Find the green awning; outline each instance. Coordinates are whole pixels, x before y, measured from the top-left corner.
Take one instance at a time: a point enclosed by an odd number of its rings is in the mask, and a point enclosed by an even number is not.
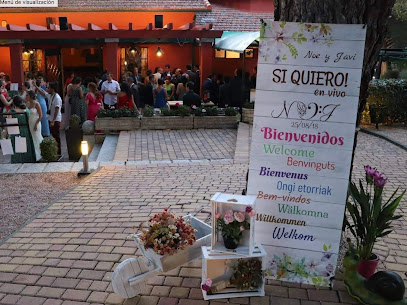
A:
[[[224,31],[221,38],[215,38],[215,48],[218,49],[243,53],[246,48],[252,44],[255,40],[259,39],[260,35],[260,31],[256,32],[232,32]]]

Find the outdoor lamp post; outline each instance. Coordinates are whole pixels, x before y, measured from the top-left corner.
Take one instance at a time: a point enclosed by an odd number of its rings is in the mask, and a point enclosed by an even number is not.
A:
[[[78,172],[78,176],[90,174],[88,158],[88,142],[86,141],[81,141],[81,148],[83,163],[83,169]]]

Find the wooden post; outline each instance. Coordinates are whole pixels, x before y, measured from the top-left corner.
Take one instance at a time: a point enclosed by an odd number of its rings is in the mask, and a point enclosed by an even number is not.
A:
[[[11,81],[14,83],[18,83],[20,88],[24,81],[24,77],[23,60],[22,55],[23,47],[22,40],[16,40],[11,42],[9,47],[10,51],[11,71]]]
[[[119,47],[118,45],[119,39],[109,39],[105,38],[105,44],[103,50],[104,54],[103,59],[103,64],[104,68],[108,70],[109,72],[113,73],[113,79],[114,79],[118,81],[120,76],[120,56]]]

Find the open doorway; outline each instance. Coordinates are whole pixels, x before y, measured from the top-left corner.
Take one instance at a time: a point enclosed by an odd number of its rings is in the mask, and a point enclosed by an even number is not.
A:
[[[92,48],[65,48],[61,49],[61,53],[63,68],[63,77],[65,88],[67,84],[65,84],[67,78],[69,78],[71,73],[82,78],[82,80],[89,78],[91,78],[93,82],[95,76],[102,74],[103,64],[103,60],[102,51],[97,47]]]

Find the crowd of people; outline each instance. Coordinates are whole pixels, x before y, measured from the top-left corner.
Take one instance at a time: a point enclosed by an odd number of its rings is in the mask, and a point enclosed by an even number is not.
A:
[[[61,118],[62,101],[58,93],[58,83],[46,83],[44,79],[40,74],[35,80],[29,72],[26,80],[22,85],[21,94],[10,98],[6,86],[7,82],[2,78],[0,78],[0,112],[5,113],[11,113],[11,117],[16,118],[19,126],[19,135],[9,135],[15,148],[16,136],[22,137],[26,139],[27,149],[25,153],[17,153],[11,156],[11,163],[17,163],[34,162],[41,159],[40,145],[44,137],[48,137],[52,135],[56,140],[58,144],[58,153],[61,154],[61,147],[59,131]],[[4,123],[4,118],[2,115],[2,120]]]
[[[256,77],[256,67],[252,76],[247,72],[244,78],[241,70],[236,68],[234,78],[217,74],[210,74],[203,82],[202,91],[203,101],[199,93],[201,77],[198,65],[187,65],[184,70],[177,68],[171,71],[171,67],[168,63],[164,69],[158,67],[153,71],[148,69],[145,77],[140,74],[138,68],[134,67],[128,72],[121,75],[120,83],[113,79],[113,74],[105,70],[103,75],[97,75],[93,79],[88,77],[84,79],[71,73],[65,82],[63,99],[58,92],[58,83],[53,82],[47,83],[42,74],[38,73],[34,79],[32,73],[27,73],[26,80],[21,87],[21,94],[11,99],[8,95],[11,83],[9,78],[4,73],[0,73],[0,112],[27,112],[28,122],[24,121],[24,116],[16,115],[20,125],[27,125],[31,133],[32,148],[35,153],[35,160],[21,160],[21,153],[19,162],[31,162],[41,159],[39,146],[43,138],[52,135],[58,143],[58,153],[61,154],[60,128],[64,129],[69,126],[69,119],[71,115],[78,115],[82,123],[87,120],[95,121],[99,109],[118,109],[122,108],[135,109],[142,113],[146,106],[157,108],[169,107],[168,101],[182,101],[185,106],[200,106],[202,102],[210,102],[220,107],[240,107],[244,101],[248,101],[250,96],[250,89],[255,87]]]

